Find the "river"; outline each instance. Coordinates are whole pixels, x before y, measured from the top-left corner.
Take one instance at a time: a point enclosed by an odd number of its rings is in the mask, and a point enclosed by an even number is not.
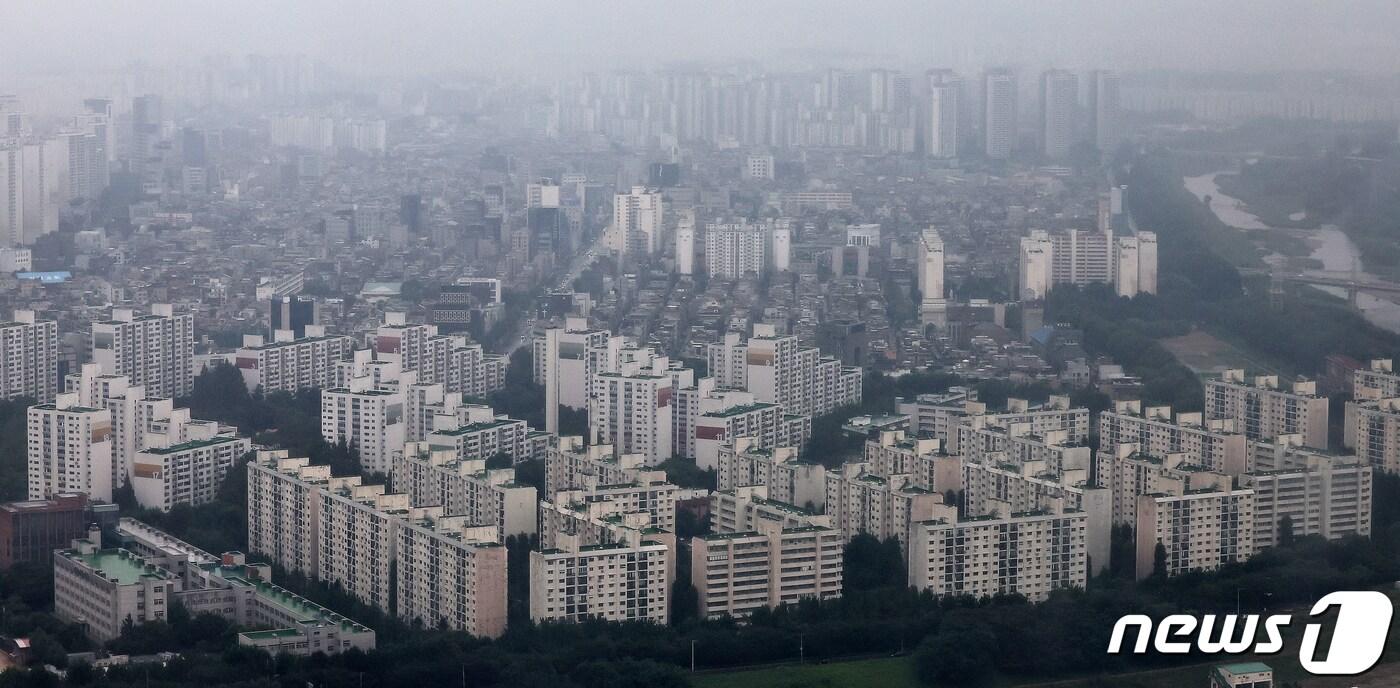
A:
[[[1306,270],[1304,274],[1348,278],[1354,275],[1360,280],[1379,280],[1375,276],[1360,270],[1360,251],[1344,232],[1334,225],[1325,224],[1314,230],[1298,230],[1271,226],[1252,213],[1237,199],[1221,192],[1215,180],[1216,174],[1231,174],[1230,170],[1183,178],[1185,187],[1199,199],[1210,197],[1210,208],[1221,221],[1229,226],[1244,230],[1265,230],[1283,232],[1305,237],[1313,249],[1309,257],[1323,264],[1322,270]],[[1357,306],[1371,323],[1388,330],[1400,333],[1400,304],[1382,296],[1361,292],[1357,298]],[[1264,258],[1265,262],[1279,267],[1286,261],[1286,257],[1269,251]],[[1345,290],[1334,287],[1315,287],[1345,299]]]

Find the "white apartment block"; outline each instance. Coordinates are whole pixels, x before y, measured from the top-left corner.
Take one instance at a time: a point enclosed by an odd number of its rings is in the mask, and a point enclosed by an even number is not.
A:
[[[715,278],[726,279],[739,279],[749,275],[760,277],[765,274],[787,270],[790,265],[791,228],[789,219],[773,219],[752,223],[744,219],[736,223],[710,223],[706,225],[704,241],[706,264],[710,275]]]
[[[988,426],[986,416],[972,416],[957,425],[955,443],[962,455],[971,461],[1043,466],[1043,470],[1055,472],[1090,471],[1093,461],[1093,451],[1085,444],[1070,441],[1068,430],[1054,430],[1041,434],[1033,434],[1028,423],[1012,423],[1006,426]]]
[[[321,510],[325,500],[322,494],[331,478],[329,465],[312,466],[306,457],[288,458],[285,450],[260,451],[255,459],[248,464],[247,479],[248,548],[250,552],[266,556],[287,570],[314,578],[319,574],[321,549],[319,537]]]
[[[944,272],[945,256],[943,240],[936,229],[930,227],[920,232],[916,246],[917,285],[921,295],[920,314],[920,323],[925,326],[932,324],[940,326],[946,325],[946,313],[947,309],[944,285]]]
[[[838,360],[821,357],[817,349],[799,347],[796,336],[778,336],[770,324],[754,324],[754,337],[742,342],[738,333],[728,333],[723,342],[709,345],[707,351],[710,374],[718,387],[747,390],[758,401],[779,404],[788,413],[796,415],[819,416],[843,406],[861,403],[862,369],[842,366]]]
[[[1393,474],[1400,473],[1400,397],[1386,397],[1367,400],[1358,397],[1358,401],[1348,401],[1345,407],[1345,424],[1346,444],[1353,449],[1360,459],[1378,470]],[[1379,394],[1373,391],[1369,394]]]
[[[52,321],[39,321],[33,311],[16,310],[11,321],[0,323],[0,399],[30,398],[40,403],[51,403],[58,392],[58,377],[57,373],[58,345],[57,324]]]
[[[577,622],[590,619],[610,621],[647,621],[665,626],[669,620],[669,568],[670,550],[667,545],[655,540],[641,538],[640,534],[629,541],[594,545],[581,545],[577,536],[562,536],[556,547],[530,553],[530,619],[535,622]]]
[[[1077,107],[1079,102],[1078,93],[1078,78],[1074,73],[1065,70],[1053,69],[1042,73],[1040,87],[1040,125],[1037,138],[1041,146],[1041,151],[1047,158],[1060,159],[1067,157],[1074,139]]]
[[[675,532],[676,503],[680,488],[668,482],[664,471],[647,472],[640,480],[616,485],[598,485],[593,487],[559,491],[553,495],[553,501],[558,504],[577,505],[607,504],[624,514],[647,514],[649,527],[668,532]]]
[[[6,247],[8,248],[0,248],[0,273],[11,273],[32,271],[32,249],[24,248]]]
[[[82,625],[91,641],[103,643],[119,637],[127,619],[136,624],[165,620],[182,586],[180,580],[173,574],[124,549],[100,549],[100,534],[91,534],[88,539],[74,541],[74,548],[57,551],[54,557],[54,589],[55,615],[67,622]]]
[[[795,604],[804,599],[824,600],[840,597],[842,588],[844,540],[839,532],[829,528],[783,528],[773,523],[764,523],[761,530],[740,533],[714,534],[693,538],[691,542],[692,578],[698,597],[700,611],[705,618],[743,617],[760,608],[773,608],[783,604]]]
[[[1338,539],[1350,536],[1370,537],[1372,510],[1372,467],[1359,461],[1353,456],[1333,456],[1290,446],[1280,469],[1253,472],[1243,476],[1241,486],[1254,491],[1254,543],[1257,550],[1278,544],[1281,533],[1281,522],[1285,516],[1291,520],[1293,536],[1319,535],[1327,539]]]
[[[608,231],[610,239],[609,246],[625,263],[643,259],[656,254],[664,244],[664,200],[660,191],[638,186],[625,193],[615,194],[613,224]]]
[[[712,492],[710,496],[711,531],[715,533],[735,533],[759,530],[763,523],[775,523],[784,528],[833,527],[832,516],[788,503],[770,499],[768,487],[761,485],[750,485]]]
[[[912,399],[896,398],[896,413],[910,418],[910,433],[915,436],[925,436],[947,441],[949,431],[957,419],[965,415],[965,405],[968,400],[975,400],[975,393],[963,387],[954,387],[941,394],[921,394]]]
[[[1191,491],[1174,494],[1155,493],[1138,496],[1136,526],[1136,567],[1138,580],[1150,577],[1154,571],[1156,545],[1162,544],[1165,551],[1165,572],[1168,577],[1194,571],[1213,571],[1226,564],[1247,561],[1255,552],[1254,534],[1255,496],[1251,489],[1227,489]]]
[[[410,516],[409,494],[386,492],[384,485],[362,485],[359,476],[343,478],[332,477],[317,495],[322,501],[317,531],[321,552],[317,578],[328,583],[337,584],[356,599],[384,610],[392,609],[390,601],[396,591],[391,585],[391,568],[396,556],[396,530],[402,520]]]
[[[1191,455],[1184,453],[1173,453],[1157,456],[1140,452],[1135,444],[1123,444],[1114,446],[1105,446],[1096,453],[1096,483],[1111,492],[1113,524],[1131,524],[1136,517],[1138,500],[1142,495],[1163,493],[1176,494],[1194,490],[1228,489],[1232,483],[1231,476],[1193,464]]]
[[[179,443],[162,446],[149,446],[139,451],[134,460],[131,478],[137,500],[144,507],[167,511],[177,505],[198,505],[213,501],[228,472],[253,449],[250,439],[222,433],[216,423],[199,423],[189,432],[190,438]]]
[[[643,454],[648,465],[656,465],[672,457],[672,411],[670,407],[673,389],[671,376],[653,371],[629,370],[621,373],[612,372],[596,374],[589,409],[589,425],[594,444],[611,444],[619,454]]]
[[[372,377],[361,377],[351,380],[350,387],[338,387],[322,391],[322,430],[324,439],[331,444],[343,443],[357,451],[363,471],[385,473],[390,471],[393,452],[402,448],[406,440],[405,413],[405,394],[397,389],[371,386]]]
[[[1064,442],[1071,445],[1087,443],[1090,422],[1088,408],[1072,407],[1068,396],[1053,395],[1043,404],[1034,407],[1027,400],[1010,398],[1004,411],[989,413],[984,403],[973,401],[964,402],[961,412],[944,406],[932,409],[936,414],[945,417],[936,421],[938,425],[947,428],[947,436],[935,435],[944,442],[946,452],[954,455],[962,453],[956,428],[961,424],[968,423],[968,417],[985,416],[985,427],[1008,427],[1019,424],[1025,425],[1024,434],[1045,437],[1057,431],[1064,431]]]
[[[1304,445],[1319,449],[1327,449],[1329,398],[1317,393],[1315,382],[1306,380],[1295,381],[1290,390],[1280,389],[1278,376],[1258,376],[1247,382],[1243,369],[1226,370],[1220,379],[1205,381],[1205,419],[1233,419],[1238,429],[1250,440],[1269,440],[1279,435],[1298,434],[1303,436]]]
[[[617,455],[610,445],[583,445],[583,438],[576,436],[559,437],[546,453],[546,499],[552,499],[554,495],[563,490],[590,489],[603,485],[613,485],[626,484],[645,479],[648,474],[658,472],[649,470],[642,456],[633,454]]]
[[[716,489],[721,491],[756,485],[765,487],[769,498],[787,504],[805,507],[810,504],[814,510],[824,509],[826,497],[825,468],[819,464],[798,461],[799,450],[791,446],[764,448],[749,437],[738,437],[720,448],[718,453],[717,484]]]
[[[1394,372],[1392,359],[1376,359],[1370,361],[1367,368],[1359,369],[1353,372],[1353,389],[1359,399],[1363,396],[1360,390],[1373,390],[1378,398],[1388,398],[1400,396],[1400,376]]]
[[[443,628],[465,631],[479,637],[496,638],[504,633],[507,621],[507,554],[493,527],[472,525],[466,516],[443,516],[440,507],[418,510],[420,518],[405,521],[397,530],[397,585],[398,615],[407,622],[418,621],[426,628]]]
[[[27,472],[29,499],[43,499],[59,493],[74,492],[85,494],[91,499],[111,502],[113,489],[113,451],[111,413],[107,409],[81,406],[75,393],[58,394],[53,403],[31,406],[27,412]]]
[[[1246,437],[1235,429],[1235,421],[1228,419],[1203,420],[1201,413],[1178,413],[1174,417],[1170,406],[1142,407],[1141,401],[1115,401],[1114,410],[1099,413],[1099,435],[1101,448],[1135,443],[1143,453],[1154,456],[1182,453],[1189,455],[1192,463],[1233,476],[1243,473],[1248,467],[1249,446]]]
[[[370,345],[376,361],[397,364],[401,373],[415,373],[416,382],[422,384],[442,384],[446,392],[482,396],[501,387],[504,382],[505,360],[498,356],[486,356],[481,347],[462,336],[439,335],[434,324],[408,324],[404,313],[387,313],[383,324],[370,336]]]
[[[1045,299],[1054,283],[1052,269],[1054,250],[1054,245],[1045,233],[1037,231],[1020,240],[1019,257],[1019,280],[1020,298],[1024,301],[1040,301]]]
[[[127,376],[133,385],[141,385],[151,397],[174,398],[189,395],[193,386],[193,317],[188,314],[176,315],[170,304],[158,304],[151,307],[151,314],[138,316],[133,310],[124,308],[113,309],[111,320],[93,322],[91,336],[92,358],[106,374]]]
[[[872,474],[880,476],[907,475],[911,485],[931,491],[942,493],[958,484],[958,457],[945,455],[942,450],[942,442],[936,438],[923,437],[916,439],[908,437],[903,430],[883,430],[865,442],[863,459]]]
[[[558,354],[550,357],[545,337],[536,337],[533,342],[534,381],[542,386],[550,384],[556,385],[559,403],[572,409],[586,409],[593,376],[599,373],[614,371],[623,342],[622,337],[615,337],[605,330],[588,329],[587,318],[569,317],[558,333]]]
[[[925,520],[913,524],[908,549],[908,584],[919,590],[929,591],[936,596],[969,596],[980,598],[1004,594],[1021,595],[1033,602],[1043,601],[1055,590],[1085,587],[1088,571],[1085,514],[1076,512],[1054,513],[1037,511],[1011,514],[998,514],[961,520],[954,516]]]
[[[1131,236],[1114,237],[1109,229],[1069,229],[1062,232],[1048,233],[1037,229],[1021,241],[1019,256],[1020,295],[1027,300],[1042,300],[1050,288],[1060,284],[1080,286],[1095,284],[1109,284],[1121,297],[1131,297],[1141,293],[1156,294],[1158,286],[1157,238],[1154,232],[1140,231]]]
[[[235,364],[239,369],[250,392],[260,388],[266,393],[281,391],[291,393],[310,388],[328,389],[335,386],[337,363],[351,358],[354,350],[354,339],[347,336],[326,336],[320,326],[307,326],[307,336],[303,338],[265,343],[260,336],[244,336],[244,345],[235,353]]]
[[[1060,513],[1077,512],[1084,516],[1084,538],[1087,557],[1094,573],[1107,570],[1110,566],[1112,525],[1112,494],[1109,489],[1088,482],[1086,470],[1080,469],[1058,473],[1033,464],[992,465],[963,460],[961,490],[963,494],[964,513],[974,515],[1038,512]]]
[[[451,450],[459,460],[489,459],[499,454],[509,456],[513,464],[543,456],[551,438],[549,434],[531,429],[525,421],[494,414],[489,406],[462,406],[451,416],[437,416],[434,429],[423,438],[432,450]]]
[[[915,486],[908,475],[879,476],[869,472],[869,463],[847,463],[838,470],[828,471],[826,477],[827,488],[826,513],[831,517],[833,526],[842,532],[847,541],[861,533],[867,533],[881,540],[894,537],[907,547],[907,541],[912,524],[957,513],[955,508],[944,503],[942,495]]]
[[[505,542],[505,538],[517,535],[529,535],[537,532],[537,495],[534,487],[515,482],[515,470],[511,468],[487,469],[485,458],[462,460],[452,449],[440,449],[421,443],[408,443],[401,452],[396,454],[392,471],[393,489],[408,495],[409,503],[416,507],[441,507],[447,516],[466,516],[471,525],[496,527],[498,542]]]
[[[786,414],[779,404],[756,402],[707,412],[696,418],[694,427],[696,464],[703,469],[715,469],[725,446],[746,437],[750,446],[760,449],[788,448],[799,454],[811,432],[811,416]]]

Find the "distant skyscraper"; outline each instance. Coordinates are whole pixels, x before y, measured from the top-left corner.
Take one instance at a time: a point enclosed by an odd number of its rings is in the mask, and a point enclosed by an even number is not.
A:
[[[1120,137],[1119,126],[1119,79],[1116,72],[1105,70],[1095,70],[1090,74],[1089,89],[1088,114],[1091,131],[1091,140],[1100,151],[1109,152],[1116,144]]]
[[[277,330],[291,330],[298,339],[305,336],[307,325],[319,325],[319,304],[312,298],[292,296],[277,296],[270,299],[269,328],[274,338]]]
[[[140,177],[144,187],[159,186],[159,165],[152,161],[157,157],[156,145],[160,139],[162,112],[160,95],[146,95],[133,98],[132,119],[132,133],[130,159],[130,170]]]
[[[637,260],[654,254],[662,246],[663,216],[663,200],[661,192],[638,186],[632,188],[631,193],[619,193],[615,197],[613,226],[611,230],[613,242],[611,247],[622,257]]]
[[[4,146],[0,144],[0,246],[10,247],[22,245],[24,240],[23,223],[23,205],[24,197],[23,176],[24,172],[23,155],[23,147],[16,145]]]
[[[932,70],[927,74],[929,93],[927,107],[925,139],[925,152],[928,156],[936,158],[953,158],[957,156],[959,129],[958,115],[960,105],[959,98],[961,87],[961,79],[952,70]]]
[[[1078,80],[1076,74],[1063,70],[1047,70],[1041,75],[1040,92],[1040,115],[1038,137],[1042,152],[1047,157],[1057,159],[1068,155],[1073,140],[1075,115],[1078,99]]]
[[[984,153],[990,159],[1005,159],[1009,157],[1016,140],[1017,107],[1016,102],[1017,87],[1015,74],[1007,70],[991,70],[984,75],[983,101],[983,119]]]

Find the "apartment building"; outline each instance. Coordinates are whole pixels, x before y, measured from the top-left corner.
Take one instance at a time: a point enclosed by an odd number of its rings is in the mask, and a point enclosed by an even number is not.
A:
[[[1233,419],[1238,429],[1250,440],[1269,440],[1281,434],[1302,434],[1305,446],[1327,449],[1329,398],[1317,393],[1315,381],[1296,380],[1288,390],[1280,389],[1278,376],[1257,376],[1247,382],[1243,369],[1226,370],[1218,380],[1210,380],[1205,383],[1205,419]]]
[[[1127,444],[1137,445],[1145,454],[1156,456],[1181,453],[1191,457],[1189,462],[1233,476],[1247,471],[1249,450],[1245,435],[1237,430],[1234,419],[1204,420],[1201,413],[1177,413],[1174,417],[1170,406],[1142,407],[1140,401],[1115,401],[1114,410],[1099,413],[1099,430],[1100,446],[1106,447]]]
[[[531,429],[525,421],[495,414],[490,407],[472,405],[460,407],[452,415],[438,414],[433,421],[434,429],[423,438],[432,450],[450,450],[461,460],[488,459],[504,453],[514,463],[544,457],[550,440],[548,433]]]
[[[1376,397],[1380,392],[1358,387],[1358,399],[1346,403],[1344,427],[1346,445],[1354,450],[1358,457],[1378,470],[1388,473],[1400,473],[1400,397]]]
[[[607,372],[596,375],[589,410],[589,425],[594,444],[611,444],[618,453],[643,455],[648,465],[657,465],[671,457],[672,447],[672,378],[663,371],[635,369],[629,369],[624,372]]]
[[[285,450],[260,451],[247,467],[248,490],[247,494],[248,550],[269,557],[273,562],[292,572],[311,577],[319,575],[321,553],[319,531],[324,500],[320,493],[328,486],[331,475],[329,465],[312,466],[306,457],[289,458]]]
[[[102,643],[118,638],[127,619],[137,624],[165,620],[182,585],[175,575],[124,549],[101,549],[100,534],[93,532],[84,539],[73,541],[71,548],[55,551],[53,558],[55,615],[67,622],[82,625],[91,640]]]
[[[959,520],[954,514],[913,523],[908,550],[908,583],[918,590],[929,591],[936,596],[969,596],[980,598],[1004,594],[1021,595],[1033,602],[1044,601],[1054,590],[1085,587],[1087,577],[1086,516],[1080,511],[999,513]]]
[[[958,425],[971,424],[971,417],[983,417],[982,426],[1008,428],[1014,425],[1025,425],[1022,434],[1044,437],[1056,431],[1064,431],[1063,441],[1071,446],[1087,443],[1090,421],[1088,409],[1071,407],[1069,396],[1052,395],[1042,405],[1032,405],[1027,400],[1012,398],[1007,400],[1006,410],[999,412],[989,412],[984,403],[973,401],[965,402],[960,413],[946,407],[935,411],[946,417],[939,424],[947,428],[947,436],[935,435],[945,443],[945,452],[956,456],[962,453],[957,429]]]
[[[694,441],[696,464],[703,469],[715,470],[723,446],[739,438],[747,438],[759,448],[768,449],[784,447],[800,452],[811,432],[812,417],[785,413],[779,404],[755,402],[702,413],[695,421]]]
[[[647,538],[641,531],[631,530],[626,540],[607,544],[582,545],[580,536],[563,533],[553,547],[530,553],[530,619],[535,622],[577,622],[590,619],[610,621],[647,621],[661,625],[669,623],[669,592],[670,548],[658,540]]]
[[[652,471],[641,475],[630,482],[612,485],[597,485],[586,488],[558,491],[552,497],[553,501],[561,504],[584,505],[598,503],[614,504],[620,513],[643,513],[649,516],[648,527],[670,532],[675,532],[676,502],[681,489],[668,481],[663,471]]]
[[[514,468],[487,469],[485,458],[462,460],[456,450],[439,448],[421,443],[408,443],[400,453],[396,454],[391,474],[394,489],[407,495],[410,504],[417,507],[442,507],[446,515],[467,517],[470,524],[480,526],[494,526],[497,530],[497,542],[505,542],[505,538],[516,535],[529,535],[537,532],[536,504],[538,496],[534,487],[517,483]]]
[[[1155,456],[1138,451],[1137,445],[1124,444],[1113,446],[1104,446],[1097,453],[1096,483],[1110,491],[1113,524],[1132,524],[1136,517],[1139,497],[1147,494],[1168,493],[1173,494],[1193,490],[1226,489],[1232,484],[1231,476],[1191,463],[1192,456],[1184,452]]]
[[[439,335],[434,324],[408,324],[404,313],[386,313],[384,322],[368,339],[376,361],[397,364],[401,373],[414,373],[417,382],[423,384],[442,384],[446,392],[482,396],[503,386],[506,363],[502,357],[486,355],[480,345],[470,341],[464,336]]]
[[[111,502],[113,487],[113,451],[111,413],[106,409],[79,405],[77,393],[64,393],[56,396],[54,402],[30,407],[27,412],[27,464],[28,498],[34,500],[45,499],[61,493],[81,493],[94,500]]]
[[[833,521],[830,515],[770,498],[768,488],[761,485],[749,485],[711,492],[710,499],[711,531],[717,533],[737,533],[757,530],[765,522],[780,524],[784,528],[833,527]]]
[[[788,504],[802,506],[810,505],[815,510],[824,509],[826,496],[825,468],[819,464],[806,463],[798,460],[799,450],[789,445],[766,449],[749,437],[738,437],[719,447],[716,490],[731,490],[739,487],[756,485],[765,487],[771,499]]]
[[[626,484],[648,479],[646,475],[653,472],[646,466],[643,455],[633,454],[616,455],[611,445],[583,445],[583,438],[576,436],[565,436],[559,438],[546,452],[545,499],[550,499],[561,490],[590,489],[598,486]]]
[[[589,391],[592,387],[592,379],[595,374],[614,370],[619,353],[623,345],[623,338],[614,336],[606,330],[590,329],[586,318],[567,317],[563,328],[557,331],[557,352],[551,356],[545,337],[536,337],[533,341],[534,359],[533,373],[536,384],[543,386],[553,384],[557,390],[559,404],[573,409],[586,409]]]
[[[1391,398],[1400,396],[1400,375],[1395,374],[1392,359],[1375,359],[1370,361],[1367,367],[1353,371],[1353,391],[1359,399],[1363,396],[1360,390],[1369,390],[1375,392],[1374,398]]]
[[[771,324],[755,323],[754,336],[745,341],[736,333],[727,333],[724,341],[707,346],[708,370],[719,387],[745,390],[753,394],[756,400],[780,405],[788,414],[819,416],[843,406],[860,403],[862,369],[842,366],[836,359],[823,358],[817,349],[800,347],[795,336],[778,336]]]
[[[216,423],[199,423],[189,434],[189,439],[176,444],[146,447],[136,454],[131,478],[137,500],[144,507],[167,511],[177,505],[198,505],[213,501],[228,472],[253,449],[250,439],[222,433]]]
[[[986,462],[1041,465],[1044,469],[1058,473],[1067,471],[1088,470],[1093,462],[1092,450],[1085,443],[1071,441],[1068,431],[1061,429],[1039,434],[1032,433],[1030,423],[1012,423],[1006,426],[992,426],[987,424],[986,416],[973,416],[965,419],[955,427],[956,443],[962,455],[972,461]]]
[[[384,485],[363,485],[359,476],[330,478],[327,485],[318,492],[322,501],[318,531],[321,553],[317,578],[331,584],[339,584],[346,592],[363,602],[385,610],[392,609],[391,600],[395,592],[391,584],[391,566],[395,559],[397,541],[395,533],[400,521],[410,515],[409,495],[402,493],[387,493]]]
[[[844,540],[837,530],[820,527],[785,528],[775,522],[762,522],[757,530],[734,533],[719,533],[693,538],[691,542],[691,570],[701,612],[706,618],[743,617],[760,608],[772,608],[784,604],[795,604],[804,599],[824,600],[840,597],[842,589]]]
[[[1226,564],[1247,561],[1255,553],[1255,493],[1248,489],[1226,489],[1187,490],[1182,492],[1144,494],[1137,498],[1136,541],[1136,567],[1138,580],[1150,577],[1154,571],[1157,544],[1161,544],[1165,552],[1165,575],[1172,576],[1194,571],[1213,571]]]
[[[1047,470],[1044,465],[1006,463],[1001,465],[954,459],[961,463],[962,481],[957,488],[962,494],[964,513],[969,515],[1008,514],[1034,512],[1064,513],[1073,512],[1084,515],[1084,534],[1086,553],[1094,574],[1107,570],[1110,564],[1112,528],[1112,491],[1087,481],[1087,471],[1082,469],[1062,472]]]
[[[933,437],[947,442],[951,427],[965,414],[966,403],[970,401],[976,402],[976,391],[963,387],[952,387],[947,392],[938,394],[921,394],[912,399],[896,398],[896,413],[910,418],[909,434],[916,437]]]
[[[348,336],[325,335],[323,326],[307,325],[305,337],[297,339],[278,339],[266,343],[261,336],[245,335],[243,345],[235,352],[235,362],[250,393],[260,388],[265,393],[279,391],[291,393],[310,388],[327,389],[335,386],[337,363],[352,358],[354,349],[354,339]]]
[[[148,315],[138,315],[130,308],[114,308],[110,320],[93,322],[91,336],[91,356],[105,374],[127,376],[132,384],[141,386],[153,397],[174,398],[189,395],[193,386],[193,316],[188,314],[176,315],[170,304],[155,304]]]
[[[1328,539],[1339,539],[1350,536],[1370,537],[1372,510],[1372,467],[1363,463],[1353,456],[1334,456],[1296,447],[1290,449],[1280,468],[1243,475],[1241,486],[1254,492],[1254,547],[1260,549],[1277,545],[1283,535],[1283,519],[1289,519],[1293,536],[1318,535]]]
[[[344,443],[357,451],[364,472],[388,473],[391,468],[392,453],[400,449],[406,440],[405,395],[399,384],[411,383],[412,376],[398,382],[376,385],[373,376],[368,375],[353,378],[348,386],[329,389],[322,392],[322,430],[324,439],[331,444]]]
[[[473,525],[467,516],[444,516],[440,506],[417,511],[420,518],[406,521],[397,529],[397,596],[399,617],[410,622],[417,621],[425,627],[465,631],[479,637],[496,638],[504,633],[507,621],[507,554],[494,527]]]
[[[833,526],[842,532],[847,541],[861,533],[867,533],[879,539],[898,538],[902,545],[907,545],[911,524],[957,513],[955,507],[944,504],[942,495],[913,485],[909,475],[880,476],[870,472],[870,465],[865,463],[847,463],[838,470],[828,471],[826,475],[826,514],[831,517]]]
[[[59,357],[57,323],[39,320],[33,311],[16,309],[10,321],[0,321],[0,399],[30,398],[40,403],[51,403],[58,392],[57,362]]]

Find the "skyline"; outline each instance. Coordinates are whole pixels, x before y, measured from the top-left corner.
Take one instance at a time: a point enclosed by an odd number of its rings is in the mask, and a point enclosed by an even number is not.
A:
[[[991,64],[1077,68],[1107,66],[1122,70],[1170,69],[1216,71],[1352,70],[1376,74],[1400,70],[1400,54],[1390,38],[1400,30],[1400,5],[1364,0],[1343,3],[1267,2],[1210,3],[1184,0],[1147,7],[1096,0],[1085,2],[876,2],[862,5],[862,21],[824,21],[845,9],[838,2],[772,2],[754,6],[728,1],[670,8],[663,14],[647,3],[619,0],[525,11],[510,3],[450,3],[416,0],[389,8],[375,3],[310,0],[289,5],[259,0],[237,4],[156,0],[136,4],[17,0],[0,11],[0,79],[124,67],[136,62],[163,65],[220,54],[303,53],[350,73],[365,75],[431,74],[450,71],[544,73],[560,70],[660,67],[680,62],[727,63],[755,61],[782,68],[803,68],[819,64],[972,67]]]

